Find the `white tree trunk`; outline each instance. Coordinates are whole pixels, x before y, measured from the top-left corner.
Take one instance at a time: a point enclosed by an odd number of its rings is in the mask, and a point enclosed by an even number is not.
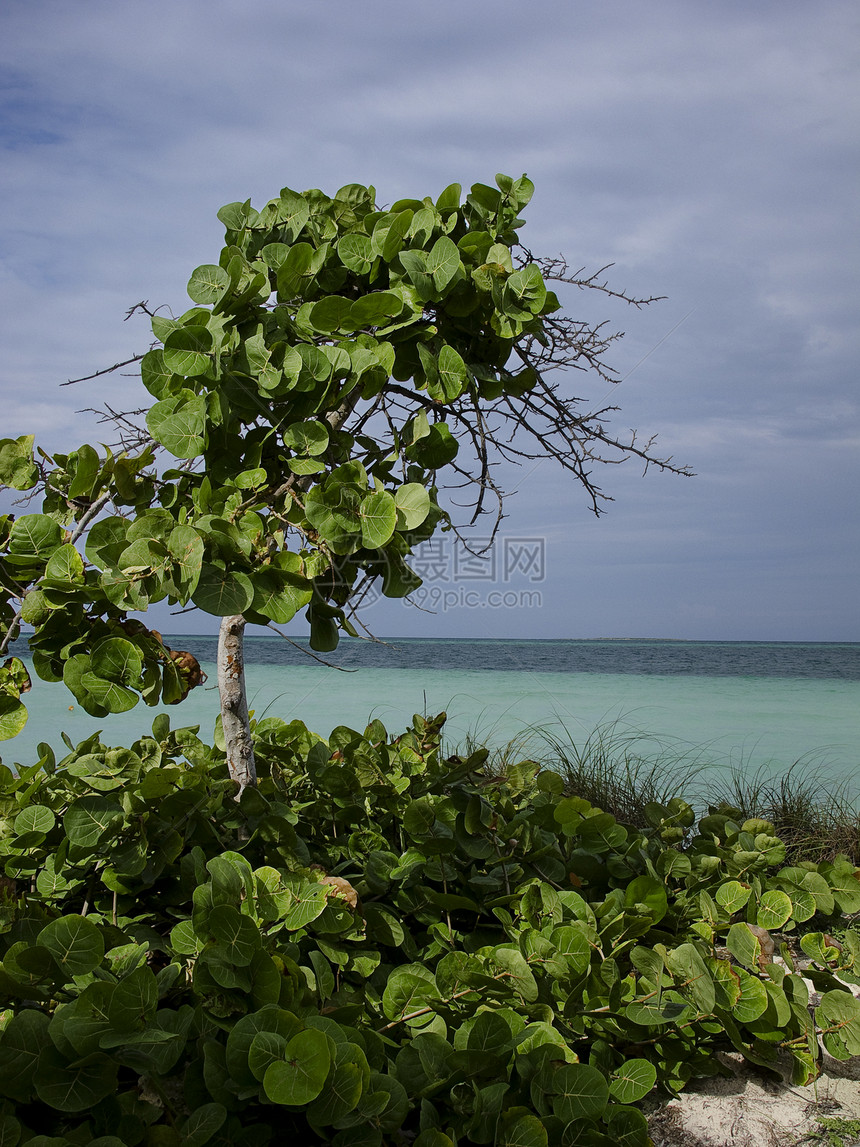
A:
[[[227,762],[231,777],[239,786],[238,799],[245,788],[257,785],[257,779],[245,687],[243,637],[246,619],[240,615],[222,616],[219,632],[218,659],[218,683],[223,731],[226,746]]]

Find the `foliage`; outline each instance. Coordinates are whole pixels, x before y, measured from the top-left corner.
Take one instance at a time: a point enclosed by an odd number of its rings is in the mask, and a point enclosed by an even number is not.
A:
[[[361,733],[341,727],[325,743],[299,723],[267,718],[255,726],[260,782],[236,799],[220,750],[158,716],[149,735],[127,749],[107,749],[95,734],[59,762],[44,744],[39,762],[16,775],[0,771],[0,849],[3,865],[0,947],[2,1142],[12,1144],[264,1144],[279,1136],[344,1145],[494,1143],[502,1145],[647,1144],[647,1130],[637,1103],[658,1086],[676,1092],[693,1076],[717,1072],[716,1048],[732,1045],[753,1063],[774,1070],[780,1050],[790,1056],[796,1083],[815,1076],[820,1042],[840,1060],[860,1053],[860,1006],[844,984],[860,982],[860,938],[845,918],[860,911],[860,871],[846,860],[788,866],[771,825],[715,808],[700,820],[680,797],[647,805],[647,827],[625,826],[581,797],[564,795],[562,778],[523,760],[494,775],[485,771],[486,751],[444,760],[439,748],[443,719],[415,718],[411,730],[391,740],[377,721]],[[804,972],[822,995],[814,1014],[785,940],[794,933],[811,965]]]
[[[248,202],[229,204],[217,214],[227,230],[219,261],[196,268],[186,288],[194,305],[177,318],[147,311],[157,345],[140,358],[141,379],[151,401],[141,428],[128,413],[103,412],[121,439],[100,451],[90,444],[50,457],[28,436],[0,441],[0,485],[42,497],[40,511],[0,517],[0,650],[5,651],[21,620],[33,626],[33,669],[44,680],[64,682],[87,713],[100,717],[145,703],[177,703],[200,679],[195,666],[129,615],[162,601],[261,624],[285,623],[305,609],[314,650],[333,650],[341,630],[356,633],[347,612],[376,578],[389,598],[403,597],[421,583],[407,562],[413,546],[451,525],[437,498],[440,481],[473,487],[475,516],[494,494],[498,523],[502,496],[493,479],[492,459],[553,458],[584,487],[596,512],[601,494],[589,475],[593,463],[631,456],[681,473],[635,440],[617,441],[604,428],[608,407],[588,411],[577,398],[564,397],[548,372],[557,367],[590,368],[611,379],[601,356],[614,337],[564,317],[544,275],[626,299],[595,280],[570,277],[559,261],[537,262],[516,240],[533,183],[498,175],[495,188],[477,183],[463,201],[459,185],[450,185],[436,200],[401,200],[385,211],[376,208],[374,189],[350,184],[330,197],[315,189],[299,194],[287,188],[258,212]],[[17,658],[0,669],[0,739],[16,734],[25,719],[26,672]]]

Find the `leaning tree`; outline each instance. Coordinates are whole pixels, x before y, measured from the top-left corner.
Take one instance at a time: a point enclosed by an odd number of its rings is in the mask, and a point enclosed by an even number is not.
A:
[[[87,713],[100,717],[145,703],[176,703],[202,678],[192,656],[173,650],[137,617],[157,601],[197,608],[220,618],[218,681],[228,766],[240,790],[255,783],[253,748],[244,687],[242,637],[245,624],[280,625],[306,609],[312,649],[324,652],[336,647],[340,630],[355,635],[354,610],[374,581],[388,597],[404,597],[421,583],[407,563],[413,548],[440,529],[457,529],[438,491],[465,486],[470,516],[501,515],[504,494],[495,477],[496,462],[550,458],[573,476],[597,513],[605,496],[592,476],[594,465],[632,457],[676,473],[687,472],[633,436],[619,438],[606,425],[614,406],[591,407],[568,391],[572,369],[616,381],[605,355],[618,333],[565,316],[549,283],[565,283],[640,305],[653,300],[631,298],[553,258],[536,258],[518,242],[519,214],[532,197],[532,182],[499,175],[496,188],[478,184],[461,203],[461,188],[452,184],[436,199],[402,200],[380,211],[372,188],[349,184],[333,196],[285,189],[258,212],[246,201],[220,210],[227,237],[218,263],[197,267],[187,284],[193,307],[175,319],[138,304],[150,318],[156,344],[136,361],[153,404],[134,413],[107,407],[98,413],[115,428],[116,441],[100,450],[87,443],[67,454],[36,452],[32,435],[0,441],[0,484],[42,500],[40,511],[0,517],[0,653],[27,622],[34,670],[44,680],[64,682]],[[13,736],[27,719],[21,695],[30,685],[25,665],[13,656],[0,671],[0,737]]]

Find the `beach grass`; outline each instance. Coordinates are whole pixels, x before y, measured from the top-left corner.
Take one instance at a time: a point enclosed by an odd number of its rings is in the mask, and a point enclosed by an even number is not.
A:
[[[527,758],[562,776],[566,795],[579,795],[629,827],[646,828],[649,823],[645,810],[650,803],[664,805],[675,796],[684,799],[700,814],[710,811],[730,811],[741,820],[755,818],[768,821],[786,845],[788,864],[826,860],[843,853],[860,865],[860,800],[847,781],[834,781],[824,764],[807,755],[781,770],[773,764],[752,766],[742,760],[722,761],[710,754],[708,745],[695,747],[636,730],[619,720],[601,725],[579,738],[565,730],[532,727],[492,751],[484,768],[492,775],[503,776],[510,766]],[[477,732],[468,734],[456,752],[464,756],[487,742]]]

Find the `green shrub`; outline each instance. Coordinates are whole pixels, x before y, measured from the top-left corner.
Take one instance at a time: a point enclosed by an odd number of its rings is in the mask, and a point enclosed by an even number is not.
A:
[[[845,858],[785,867],[785,849],[770,825],[723,808],[699,819],[680,797],[645,805],[645,827],[626,826],[579,795],[565,795],[563,778],[526,760],[488,773],[485,750],[445,760],[439,748],[444,714],[391,739],[377,721],[362,733],[340,727],[324,742],[298,722],[260,720],[255,729],[260,784],[235,801],[221,749],[204,745],[194,729],[171,730],[163,715],[131,749],[108,749],[93,735],[58,763],[46,745],[38,763],[15,774],[0,765],[0,1007],[0,1144],[262,1145],[280,1138],[348,1145],[492,1143],[509,1146],[648,1143],[646,1123],[636,1104],[657,1086],[677,1092],[691,1077],[719,1071],[715,1049],[734,1046],[751,1061],[773,1071],[780,1051],[789,1053],[796,1083],[816,1076],[820,1040],[839,1059],[860,1053],[860,1006],[844,983],[860,983],[860,939],[845,917],[860,911],[860,872]],[[781,936],[797,930],[821,1001],[814,1013]]]

